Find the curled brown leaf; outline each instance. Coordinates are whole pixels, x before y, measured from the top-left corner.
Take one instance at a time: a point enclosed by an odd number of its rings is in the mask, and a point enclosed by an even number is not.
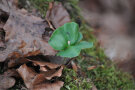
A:
[[[55,28],[57,28],[63,25],[68,22],[70,22],[70,17],[68,13],[61,3],[57,3],[55,2],[52,4],[51,2],[50,6],[51,8],[47,11],[46,18],[47,20],[51,21]]]

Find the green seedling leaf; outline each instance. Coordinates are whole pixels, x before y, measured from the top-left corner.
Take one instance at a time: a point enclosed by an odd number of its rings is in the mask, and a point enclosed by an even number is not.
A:
[[[78,24],[74,23],[76,22],[70,22],[72,23],[67,23],[63,25],[64,31],[68,40],[68,42],[69,40],[71,45],[72,45],[76,43],[78,39],[79,32],[79,28]]]
[[[66,38],[65,37],[64,33],[63,32],[63,28],[61,27],[59,28],[53,32],[53,33],[49,41],[49,44],[56,50],[63,50],[68,46],[68,42]]]
[[[82,40],[83,36],[81,32],[79,32],[78,38],[77,42],[80,42]]]
[[[84,41],[81,42],[73,46],[69,46],[66,50],[62,51],[60,51],[57,55],[62,57],[66,57],[70,58],[75,57],[79,55],[81,51],[81,49],[91,48],[93,45],[93,43]]]
[[[66,50],[62,51],[60,51],[57,55],[62,57],[66,57],[70,58],[78,56],[80,53],[81,49],[77,48],[79,47],[73,46],[69,46]]]
[[[90,42],[83,41],[79,43],[75,46],[81,49],[91,48],[93,45],[93,44],[94,43]]]
[[[81,42],[81,41],[83,37],[82,33],[80,31],[79,33],[79,28],[78,24],[74,23],[76,22],[70,22],[72,23],[67,23],[55,30],[51,37],[49,41],[49,43],[55,50],[59,50],[61,52],[58,52],[57,56],[58,54],[58,56],[71,58],[75,57],[79,55],[81,51],[81,49],[91,48],[93,45],[93,43],[84,41]]]

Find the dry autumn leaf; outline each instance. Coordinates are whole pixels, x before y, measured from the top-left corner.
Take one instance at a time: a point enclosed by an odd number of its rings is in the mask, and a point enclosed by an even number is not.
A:
[[[41,85],[43,89],[44,88],[47,88],[42,86],[48,86],[46,87],[51,88],[50,86],[54,84],[54,83],[50,83],[49,85],[48,81],[50,80],[54,77],[60,77],[62,74],[63,66],[56,65],[54,64],[48,63],[48,64],[48,68],[50,64],[51,68],[48,70],[49,69],[45,69],[48,71],[42,71],[38,73],[34,71],[35,70],[29,67],[25,64],[20,66],[17,70],[18,74],[19,72],[20,78],[21,76],[27,88],[32,90],[36,87],[35,86],[37,87]],[[46,61],[44,65],[46,65],[47,63]],[[54,66],[56,68],[53,68],[53,64]],[[35,64],[35,62],[32,63]],[[36,64],[39,65],[41,64]],[[57,86],[57,83],[55,83],[56,84]],[[58,86],[59,88],[59,83]],[[30,59],[29,61],[31,61]]]
[[[34,90],[61,90],[59,89],[63,86],[64,82],[60,81],[57,81],[53,83],[45,83],[37,85],[32,89]]]
[[[71,64],[74,71],[77,72],[78,70],[78,68],[76,64],[72,61],[71,60]]]
[[[59,67],[61,68],[49,70],[45,72],[41,72],[41,74],[43,74],[46,79],[49,80],[53,78],[54,77],[60,77],[62,74],[63,66]]]
[[[17,71],[22,78],[27,88],[31,88],[32,86],[33,81],[35,77],[37,74],[34,70],[26,66],[26,64],[22,65],[17,69]]]
[[[0,75],[0,90],[7,90],[9,88],[13,87],[15,83],[15,79],[11,77],[3,75]]]
[[[11,13],[5,25],[4,24],[4,29],[6,33],[5,39],[6,41],[7,47],[4,51],[0,51],[0,60],[1,62],[5,60],[8,56],[10,54],[16,51],[22,54],[23,55],[27,56],[30,55],[28,54],[33,55],[41,53],[44,55],[54,55],[57,53],[53,49],[48,43],[48,42],[42,39],[42,35],[44,32],[46,27],[48,27],[47,23],[45,21],[38,17],[31,15],[30,15],[27,13],[24,14],[21,10],[17,10],[19,11],[11,11],[14,13]]]
[[[68,22],[70,22],[70,17],[68,13],[64,7],[63,7],[61,3],[58,3],[54,2],[53,4],[49,4],[51,5],[48,11],[47,10],[46,19],[50,21],[51,21],[55,28],[57,28],[63,25]]]
[[[88,70],[92,70],[96,68],[96,66],[91,66],[86,69]]]
[[[55,64],[43,61],[41,61],[29,60],[30,61],[37,65],[39,65],[41,67],[46,67],[46,66],[51,69],[54,69],[61,66],[60,64]]]

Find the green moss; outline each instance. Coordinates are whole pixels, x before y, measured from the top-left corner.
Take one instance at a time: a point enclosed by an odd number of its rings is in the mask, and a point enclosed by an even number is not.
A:
[[[29,0],[34,7],[39,11],[41,12],[39,13],[41,13],[44,18],[48,9],[49,3],[50,2],[55,1],[53,0]]]
[[[83,77],[79,77],[75,71],[71,69],[66,68],[63,70],[62,81],[64,81],[64,86],[60,89],[63,90],[90,90],[92,88],[92,84],[89,79]]]
[[[125,90],[131,90],[135,89],[135,83],[131,75],[127,74],[129,73],[121,72],[119,69],[118,71],[117,67],[113,64],[114,63],[109,60],[108,59],[105,55],[103,49],[101,49],[97,42],[95,38],[91,33],[92,33],[92,30],[88,27],[87,27],[84,22],[84,24],[82,24],[81,29],[82,33],[86,36],[83,37],[89,41],[90,41],[94,42],[94,47],[86,50],[82,52],[82,55],[85,54],[85,57],[83,56],[78,57],[77,63],[80,65],[83,70],[87,74],[88,78],[90,78],[98,89],[103,90],[122,90],[120,89]],[[96,66],[97,68],[90,71],[87,70],[88,66],[89,67],[92,66]]]

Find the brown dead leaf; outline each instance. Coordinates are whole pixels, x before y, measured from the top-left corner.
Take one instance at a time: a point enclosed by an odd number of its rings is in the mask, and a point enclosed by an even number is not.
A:
[[[14,69],[8,69],[5,73],[4,71],[4,76],[12,77],[12,76],[16,77],[20,77],[19,76],[18,72]]]
[[[53,83],[44,83],[34,86],[35,87],[31,90],[61,90],[59,89],[63,86],[64,82],[60,81],[57,81]]]
[[[43,74],[39,74],[37,75],[36,75],[33,81],[32,86],[34,86],[30,89],[32,90],[61,90],[59,89],[63,86],[63,82],[61,81],[49,82],[51,81],[46,80],[44,75]],[[56,89],[56,88],[57,88],[58,89]]]
[[[11,77],[2,75],[0,75],[0,90],[7,90],[9,88],[13,87],[15,83],[15,79]]]
[[[52,88],[51,85],[54,85],[60,88],[61,84],[59,87],[59,83],[54,83],[56,84],[52,83],[48,83],[48,80],[50,80],[54,77],[60,77],[62,74],[63,67],[61,66],[62,67],[55,69],[45,71],[47,72],[42,72],[38,74],[39,73],[37,73],[32,69],[27,66],[26,65],[26,64],[22,65],[21,64],[20,68],[17,69],[18,74],[19,73],[23,80],[27,88],[33,90],[37,90],[35,88],[39,87],[40,86],[42,87],[40,88],[47,88],[45,87],[50,88]],[[39,90],[44,90],[46,89],[41,89],[39,88]]]
[[[96,66],[91,66],[86,69],[88,70],[92,70],[96,68]]]
[[[40,67],[41,74],[44,74],[44,77],[48,80],[52,79],[52,77],[60,77],[62,74],[63,66],[62,66],[58,64],[49,63],[49,62],[40,61],[28,60],[34,63],[33,64],[37,66],[38,64]],[[49,68],[49,69],[48,70],[48,68]]]
[[[34,56],[35,54],[35,52],[40,51],[43,55],[55,55],[56,53],[52,47],[48,44],[48,42],[42,39],[42,35],[44,32],[46,27],[48,27],[47,23],[45,21],[38,17],[31,15],[30,15],[27,13],[24,14],[21,10],[17,10],[19,11],[12,11],[12,12],[9,17],[7,22],[6,23],[4,27],[4,29],[6,33],[5,39],[6,41],[7,47],[4,51],[0,51],[0,62],[4,61],[8,56],[11,53],[15,51],[16,51],[22,54],[22,55],[26,55],[30,53],[31,56],[34,51]],[[36,53],[36,54],[40,54],[38,53],[40,52]]]
[[[16,66],[19,65],[29,62],[28,59],[24,58],[13,59],[11,58],[8,63],[8,68],[11,68]]]
[[[74,71],[77,72],[78,70],[78,68],[76,64],[72,61],[71,64]]]
[[[41,61],[28,60],[30,61],[37,65],[39,65],[41,67],[46,67],[46,66],[51,69],[53,69],[57,68],[61,66],[60,64],[55,64],[47,62]]]
[[[17,69],[17,71],[22,78],[27,88],[31,88],[32,87],[32,83],[34,79],[37,74],[35,71],[30,68],[26,66],[26,64],[22,65]]]
[[[60,77],[62,74],[63,66],[59,67],[61,68],[49,70],[45,72],[41,72],[41,74],[43,74],[46,79],[49,80],[53,78],[54,77]]]
[[[45,82],[46,80],[43,74],[37,74],[33,80],[32,85],[31,89],[32,88],[34,87],[34,86]]]
[[[61,3],[58,3],[54,2],[53,5],[51,3],[50,6],[51,8],[47,11],[46,18],[47,20],[51,21],[55,28],[57,28],[63,25],[68,22],[70,22],[70,17],[68,13],[64,7],[63,7]]]

